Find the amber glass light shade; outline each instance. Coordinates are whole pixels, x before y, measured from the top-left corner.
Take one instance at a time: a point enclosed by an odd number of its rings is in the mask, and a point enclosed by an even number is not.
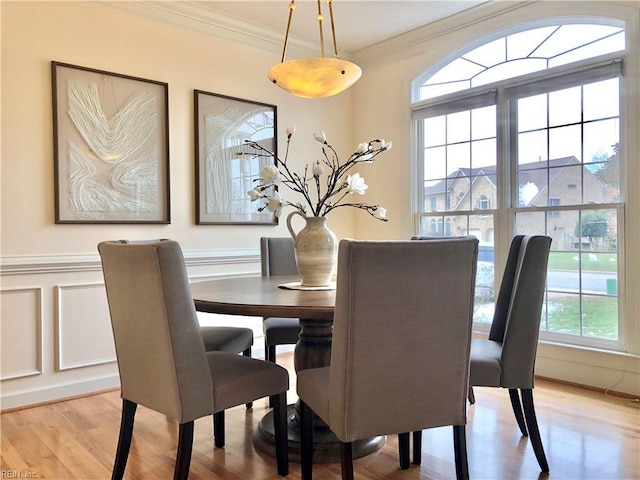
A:
[[[290,0],[289,13],[283,48],[281,62],[270,69],[267,76],[272,82],[291,94],[305,98],[322,98],[338,94],[353,85],[362,75],[362,69],[353,63],[339,58],[335,31],[333,7],[333,0],[326,0],[329,7],[334,56],[330,58],[325,57],[323,22],[324,17],[322,13],[321,0],[317,0],[317,15],[320,38],[320,57],[314,58],[307,58],[285,61],[290,30],[293,14],[296,8],[295,0]]]
[[[268,77],[273,83],[294,95],[305,98],[319,98],[328,97],[340,93],[354,84],[362,75],[362,68],[351,62],[336,58],[327,58],[317,57],[291,60],[277,64],[269,70]]]

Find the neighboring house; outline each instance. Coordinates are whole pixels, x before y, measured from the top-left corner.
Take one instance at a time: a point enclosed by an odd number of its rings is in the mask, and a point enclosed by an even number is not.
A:
[[[474,211],[477,215],[465,216],[458,216],[451,214],[431,218],[428,229],[429,235],[475,235],[483,242],[493,243],[494,227],[493,211],[496,207],[496,165],[476,168],[460,168],[450,174],[447,178],[425,187],[426,212],[439,212]],[[577,205],[582,202],[603,203],[612,195],[609,187],[602,183],[586,165],[580,163],[575,156],[549,160],[520,165],[517,173],[519,186],[519,206],[556,206]],[[574,233],[578,218],[577,211],[559,210],[549,212],[546,220],[548,224],[547,231],[553,232],[553,241],[557,248],[566,249],[575,248],[579,242]],[[541,212],[524,216],[528,224],[519,225],[521,231],[544,231],[545,215]],[[492,210],[484,215],[481,210]]]

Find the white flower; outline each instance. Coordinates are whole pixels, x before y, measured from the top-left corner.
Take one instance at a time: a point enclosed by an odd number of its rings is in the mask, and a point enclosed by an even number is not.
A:
[[[313,133],[314,138],[318,143],[325,144],[327,143],[326,138],[325,132],[323,131],[319,131],[321,132]]]
[[[356,151],[358,153],[364,153],[368,151],[370,147],[369,143],[365,142],[364,143],[360,143]]]
[[[261,198],[262,196],[262,194],[260,190],[256,188],[249,191],[247,193],[250,198],[251,201],[255,201]]]
[[[267,210],[268,210],[274,213],[276,217],[280,216],[284,203],[278,192],[274,192],[273,196],[267,197],[268,202],[266,206]]]
[[[260,174],[261,179],[264,184],[274,184],[278,185],[280,182],[279,172],[277,168],[273,165],[266,165],[262,167]]]
[[[347,193],[351,194],[353,193],[357,193],[364,196],[366,190],[369,186],[365,184],[364,178],[360,177],[359,173],[355,173],[347,177]]]
[[[384,208],[379,206],[376,206],[374,210],[374,217],[381,220],[386,220],[387,218],[387,209]]]
[[[313,134],[314,140],[320,144],[322,156],[305,165],[302,175],[294,171],[291,164],[287,163],[291,139],[296,131],[295,125],[291,124],[286,127],[287,141],[286,154],[283,159],[279,158],[271,151],[257,141],[245,140],[245,144],[251,151],[241,153],[251,156],[261,162],[272,157],[274,163],[260,167],[259,180],[247,194],[252,201],[261,200],[258,212],[269,212],[279,218],[284,207],[292,207],[305,216],[325,217],[333,210],[340,207],[351,207],[363,210],[378,220],[387,222],[387,210],[375,204],[361,203],[351,197],[347,199],[350,194],[364,195],[369,187],[359,173],[353,173],[358,164],[372,164],[378,155],[392,147],[392,143],[379,138],[360,143],[345,161],[340,161],[338,154],[328,141],[324,131],[319,131]],[[275,186],[287,187],[300,198],[293,200],[287,200],[281,197]]]
[[[312,172],[313,176],[317,178],[318,177],[320,177],[324,172],[324,170],[322,166],[319,161],[316,161],[316,162],[313,167]]]

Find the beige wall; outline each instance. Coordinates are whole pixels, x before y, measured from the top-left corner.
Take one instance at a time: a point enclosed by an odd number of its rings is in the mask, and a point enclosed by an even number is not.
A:
[[[293,143],[291,161],[299,166],[315,158],[318,150],[312,136],[313,131],[324,129],[338,151],[347,154],[352,150],[352,114],[350,92],[321,102],[296,98],[273,86],[266,77],[266,72],[278,56],[180,28],[141,18],[87,2],[4,2],[2,10],[2,198],[2,255],[11,255],[94,252],[96,243],[105,238],[171,237],[180,241],[185,249],[238,248],[255,248],[261,235],[286,235],[284,227],[260,227],[194,226],[194,204],[193,89],[199,89],[278,105],[279,125],[282,134],[287,124],[297,124],[297,134]],[[169,86],[169,102],[172,224],[167,226],[82,226],[54,224],[51,89],[50,60],[167,82]],[[330,225],[342,236],[354,234],[350,223],[331,218]]]

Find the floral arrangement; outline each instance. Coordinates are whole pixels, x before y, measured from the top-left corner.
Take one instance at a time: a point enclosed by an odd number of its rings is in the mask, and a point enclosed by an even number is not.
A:
[[[260,173],[259,185],[247,192],[252,201],[264,200],[265,204],[258,209],[259,211],[268,210],[279,216],[284,206],[291,206],[307,217],[308,209],[313,217],[325,216],[334,209],[341,207],[351,207],[364,210],[377,219],[387,221],[387,210],[381,206],[349,201],[352,194],[364,195],[368,186],[359,173],[349,173],[354,166],[361,163],[372,163],[377,156],[392,147],[392,142],[387,142],[383,139],[376,139],[360,144],[344,163],[341,163],[335,150],[328,142],[324,132],[314,133],[314,138],[321,147],[321,159],[315,161],[310,169],[307,164],[302,175],[291,171],[287,162],[291,138],[295,133],[295,125],[287,126],[287,142],[285,158],[282,160],[255,141],[246,141],[246,144],[253,152],[240,152],[239,155],[252,155],[258,157],[273,157],[275,165],[265,165]],[[283,198],[277,190],[281,184],[302,196],[305,201],[293,203]]]

